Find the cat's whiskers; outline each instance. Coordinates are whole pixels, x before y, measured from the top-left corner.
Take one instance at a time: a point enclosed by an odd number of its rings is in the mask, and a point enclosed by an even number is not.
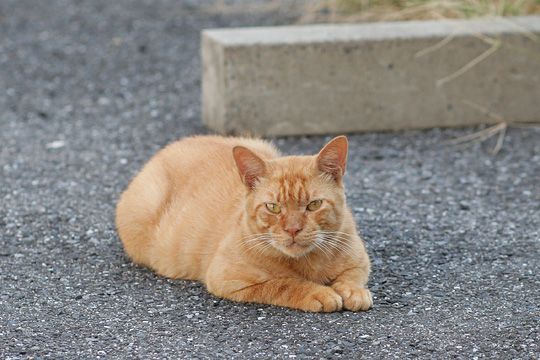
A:
[[[247,242],[243,244],[244,249],[248,251],[251,250],[252,250],[260,246],[268,244],[271,240],[271,238],[261,238],[257,239],[254,239],[250,242],[249,243]]]
[[[244,241],[243,242],[244,245],[251,244],[257,242],[268,240],[270,240],[273,238],[269,236],[259,236],[261,237],[254,238]]]
[[[269,232],[267,233],[256,233],[245,236],[239,240],[241,241],[241,242],[252,239],[266,236],[270,236],[270,238],[273,234]]]
[[[345,237],[350,237],[350,234],[345,232],[338,231],[322,230],[316,230],[313,232],[316,232],[322,234],[340,235],[347,236]]]
[[[355,252],[356,250],[348,240],[344,239],[337,238],[333,237],[335,238],[327,238],[328,244],[337,250],[346,254],[353,257],[355,256]]]
[[[306,255],[311,251],[316,249],[322,253],[326,258],[331,259],[336,252],[341,252],[353,257],[355,249],[350,242],[350,234],[339,231],[315,230],[307,234],[308,236],[312,235],[316,236],[310,248],[305,254],[301,255],[302,258],[307,259]],[[285,240],[285,237],[278,234],[267,232],[269,233],[257,233],[248,235],[240,239],[244,252],[253,252],[258,255],[264,254],[267,250],[273,246],[273,242],[280,242]],[[312,266],[310,262],[308,266]]]
[[[315,243],[315,247],[323,253],[327,259],[331,259],[331,255],[330,250],[324,243],[320,242],[321,243]]]
[[[270,234],[257,234],[251,236],[242,238],[240,241],[242,245],[250,244],[256,242],[272,239],[272,235]]]
[[[256,246],[254,250],[256,255],[263,255],[266,251],[267,250],[272,246],[270,242],[267,242],[263,243],[258,243],[263,245],[259,247]]]
[[[334,249],[335,250],[342,252],[350,256],[354,256],[356,250],[353,246],[350,241],[350,234],[343,232],[339,231],[317,230],[317,238],[321,237],[323,241],[319,243],[324,245],[328,250],[329,247],[332,253]]]
[[[261,254],[265,252],[270,245],[271,247],[271,242],[273,239],[273,233],[257,233],[255,234],[251,234],[240,239],[244,253],[251,251],[253,251],[257,254]]]
[[[313,243],[316,249],[320,250],[328,259],[330,259],[332,254],[331,255],[331,250],[332,250],[325,242],[324,236],[320,236],[320,234],[315,235],[315,240]]]
[[[245,243],[243,247],[246,249],[251,249],[261,245],[267,243],[267,240],[263,239],[259,239],[256,241],[254,241],[250,243]]]
[[[326,236],[336,237],[339,238],[350,239],[350,234],[344,232],[336,231],[320,230],[315,231],[315,232],[321,235]]]

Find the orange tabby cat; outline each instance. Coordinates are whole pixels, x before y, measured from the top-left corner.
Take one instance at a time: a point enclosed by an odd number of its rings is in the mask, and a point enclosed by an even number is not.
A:
[[[330,312],[345,309],[356,311],[369,309],[372,304],[371,294],[366,287],[370,269],[370,263],[363,242],[357,234],[353,217],[346,204],[342,179],[346,166],[348,143],[345,136],[335,137],[315,156],[281,156],[272,145],[262,140],[213,136],[202,136],[183,139],[168,146],[151,159],[123,193],[117,206],[116,225],[126,251],[134,262],[145,265],[166,277],[198,280],[204,282],[208,290],[217,296],[238,301],[271,304],[315,312]]]

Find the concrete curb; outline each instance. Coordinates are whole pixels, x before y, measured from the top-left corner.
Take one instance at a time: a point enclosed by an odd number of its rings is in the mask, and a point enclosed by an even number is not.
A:
[[[335,133],[458,126],[499,122],[501,118],[514,122],[540,122],[540,16],[467,20],[421,21],[340,25],[325,25],[206,30],[202,32],[202,54],[203,70],[202,91],[203,121],[210,128],[221,133],[250,133],[260,135],[285,135]]]

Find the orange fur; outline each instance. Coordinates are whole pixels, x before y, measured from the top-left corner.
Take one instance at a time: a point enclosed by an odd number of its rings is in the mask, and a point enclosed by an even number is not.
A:
[[[371,294],[365,287],[369,276],[370,264],[363,242],[357,234],[354,219],[346,204],[342,180],[347,160],[347,140],[343,136],[333,139],[315,156],[281,156],[272,145],[262,140],[213,136],[201,136],[183,139],[168,146],[155,155],[132,181],[118,202],[116,216],[117,228],[125,249],[134,262],[148,266],[163,276],[203,281],[210,292],[218,296],[238,301],[266,303],[309,311],[367,310],[372,304]],[[314,211],[306,209],[313,200],[323,200]],[[267,207],[267,203],[276,204],[274,208],[275,214]]]

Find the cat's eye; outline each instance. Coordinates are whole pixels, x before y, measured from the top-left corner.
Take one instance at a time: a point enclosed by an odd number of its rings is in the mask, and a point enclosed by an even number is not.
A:
[[[322,200],[313,200],[315,201],[311,201],[307,206],[307,210],[311,211],[315,211],[319,209],[320,208],[322,204]]]
[[[268,210],[269,211],[274,214],[279,214],[281,211],[281,206],[275,203],[266,203],[266,207]]]

